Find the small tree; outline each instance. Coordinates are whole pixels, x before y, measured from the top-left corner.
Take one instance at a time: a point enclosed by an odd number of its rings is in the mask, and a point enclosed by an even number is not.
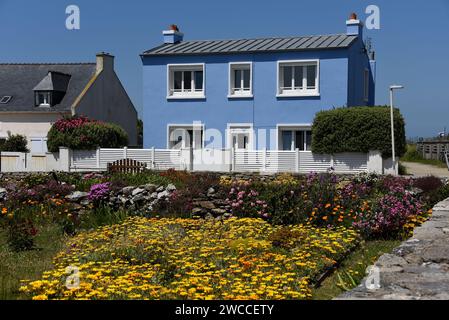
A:
[[[29,152],[29,150],[27,147],[28,143],[26,137],[18,134],[14,135],[12,135],[9,131],[8,134],[8,138],[1,144],[0,145],[0,151],[9,152]]]

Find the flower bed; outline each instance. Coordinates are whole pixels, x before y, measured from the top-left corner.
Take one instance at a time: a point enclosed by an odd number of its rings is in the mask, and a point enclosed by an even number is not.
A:
[[[54,261],[54,270],[45,272],[41,280],[27,283],[20,290],[34,299],[311,299],[310,285],[325,270],[333,265],[358,244],[358,234],[353,230],[340,227],[334,230],[304,225],[289,227],[275,227],[260,219],[231,219],[224,221],[212,221],[185,219],[161,219],[131,218],[122,224],[100,228],[96,231],[82,233],[71,240],[66,251],[59,254]],[[66,289],[66,271],[69,266],[80,268],[80,288]]]

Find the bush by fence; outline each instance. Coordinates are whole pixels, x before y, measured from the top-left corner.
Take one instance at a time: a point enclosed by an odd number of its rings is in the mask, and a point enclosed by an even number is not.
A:
[[[391,147],[390,107],[359,107],[341,108],[317,113],[313,126],[313,134],[312,149],[315,154],[332,154],[348,152],[361,152],[365,153],[371,150],[377,150],[381,151],[383,157],[391,157],[392,152]],[[405,123],[400,111],[397,108],[394,113],[396,150],[397,156],[402,156],[406,150]]]
[[[27,141],[26,137],[25,137],[21,135],[9,135],[7,139],[3,142],[0,142],[0,151],[9,152],[29,152],[29,150],[27,147],[28,142]]]
[[[57,152],[60,147],[67,147],[74,150],[90,150],[98,148],[96,147],[109,148],[120,148],[126,146],[128,143],[128,138],[127,134],[120,126],[113,124],[100,122],[83,117],[77,117],[75,118],[67,118],[59,120],[53,125],[48,134],[48,141],[47,143],[49,152]]]

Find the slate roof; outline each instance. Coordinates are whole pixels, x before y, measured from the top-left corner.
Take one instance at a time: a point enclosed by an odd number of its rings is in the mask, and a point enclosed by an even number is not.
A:
[[[298,51],[311,50],[319,50],[348,48],[356,41],[357,37],[356,35],[337,34],[335,35],[307,36],[279,38],[246,39],[234,40],[214,40],[192,41],[184,41],[173,44],[164,44],[146,51],[141,56],[190,55],[209,54],[253,53]]]
[[[12,96],[11,102],[4,104],[0,104],[0,112],[65,112],[70,111],[73,104],[95,74],[96,70],[96,63],[75,63],[73,64],[0,64],[0,98],[3,96]],[[66,93],[60,104],[45,109],[35,106],[34,88],[40,89],[51,88],[57,91],[62,91],[66,87]]]
[[[53,71],[49,71],[48,75],[34,88],[33,87],[33,91],[50,91],[67,92],[68,85],[71,77],[70,75],[57,72]]]

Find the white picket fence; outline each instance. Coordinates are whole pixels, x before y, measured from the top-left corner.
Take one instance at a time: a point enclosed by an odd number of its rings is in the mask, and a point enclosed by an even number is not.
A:
[[[132,159],[147,164],[147,168],[157,170],[162,170],[173,169],[180,170],[184,169],[181,157],[181,150],[151,149],[130,149],[126,148],[120,149],[109,149],[102,148],[92,151],[85,151],[75,150],[71,152],[71,161],[70,168],[74,171],[99,170],[106,170],[108,164],[122,159]]]
[[[148,169],[159,170],[175,169],[176,170],[225,172],[298,173],[325,172],[331,169],[336,173],[347,174],[355,174],[363,172],[374,172],[382,174],[395,173],[393,168],[391,159],[382,159],[380,152],[373,151],[367,154],[363,153],[345,153],[333,155],[320,155],[305,151],[241,150],[225,149],[179,149],[174,150],[162,149],[109,149],[101,148],[90,151],[78,151],[61,148],[58,153],[48,153],[44,155],[36,155],[17,153],[3,153],[1,157],[1,172],[29,172],[72,171],[76,172],[97,171],[106,171],[109,163],[124,159],[132,159],[146,164]]]
[[[216,150],[210,149],[198,150],[186,149],[178,150],[156,149],[101,149],[93,151],[71,151],[71,170],[75,171],[96,170],[106,170],[108,164],[122,159],[133,159],[146,164],[148,169],[163,170],[170,169],[196,171],[224,171],[247,172],[264,172],[268,173],[285,172],[298,173],[325,172],[331,169],[339,173],[359,173],[368,171],[368,154],[359,153],[339,154],[335,156],[325,155],[316,155],[310,152],[301,151],[241,150]]]
[[[353,153],[339,154],[334,156],[326,155],[318,155],[305,151],[234,151],[234,171],[241,172],[285,172],[298,173],[321,172],[325,172],[331,169],[338,173],[359,173],[368,171],[368,154],[358,153]]]

